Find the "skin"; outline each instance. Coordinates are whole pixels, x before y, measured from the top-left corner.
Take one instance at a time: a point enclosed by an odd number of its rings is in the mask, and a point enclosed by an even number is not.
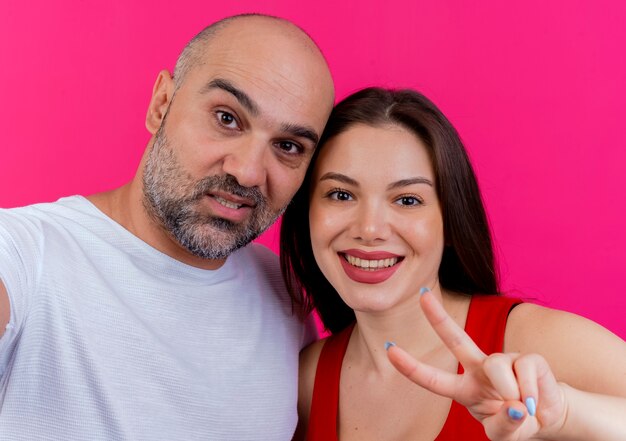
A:
[[[595,324],[577,316],[532,305],[521,305],[514,309],[507,324],[504,353],[485,355],[461,328],[448,315],[435,294],[430,292],[423,295],[420,302],[428,320],[444,344],[465,368],[464,375],[452,374],[419,361],[402,349],[394,347],[389,349],[389,359],[398,370],[413,382],[434,393],[454,399],[465,406],[483,425],[490,440],[512,441],[534,439],[545,440],[622,440],[626,432],[626,387],[625,374],[626,346],[622,340]],[[529,407],[524,404],[529,397],[537,399],[536,413],[531,415]],[[529,322],[537,325],[542,332],[527,332]],[[519,414],[515,419],[510,416],[511,409]],[[563,338],[567,332],[573,339]]]
[[[397,127],[381,129],[358,125],[329,141],[320,155],[313,177],[315,184],[310,201],[310,217],[312,248],[320,269],[342,295],[345,302],[354,310],[375,313],[392,309],[400,310],[412,302],[416,282],[421,286],[429,286],[436,279],[444,245],[441,211],[434,186],[434,173],[426,150],[414,135]],[[377,284],[363,284],[346,277],[342,266],[336,263],[344,258],[345,251],[354,248],[365,251],[384,251],[398,256],[397,271],[385,285],[389,292],[383,292]],[[364,163],[370,163],[366,169]]]
[[[221,28],[206,44],[201,59],[186,75],[177,89],[169,72],[161,71],[156,80],[146,116],[146,126],[151,136],[134,179],[119,189],[87,197],[96,207],[153,248],[188,265],[213,271],[224,265],[228,252],[211,258],[182,244],[151,206],[143,183],[148,175],[162,196],[174,201],[186,200],[186,207],[196,220],[189,228],[204,250],[233,241],[232,235],[255,227],[254,236],[270,225],[282,211],[303,181],[305,172],[334,102],[334,90],[331,76],[321,53],[305,34],[290,23],[265,17],[248,16],[237,18]],[[8,299],[4,286],[0,283],[0,324],[2,331],[8,320]],[[232,186],[204,185],[207,178],[229,178]],[[231,226],[230,231],[219,226],[225,223]]]
[[[622,440],[626,431],[626,343],[606,330],[578,316],[525,303],[513,309],[507,323],[503,353],[485,356],[463,330],[469,306],[469,297],[445,291],[438,284],[437,273],[444,241],[440,208],[433,187],[422,183],[394,189],[389,185],[416,176],[434,182],[431,162],[422,142],[400,127],[371,127],[356,125],[326,143],[314,168],[310,205],[311,241],[319,266],[347,304],[355,309],[357,321],[343,362],[340,388],[338,436],[342,440],[434,440],[445,423],[453,398],[467,407],[482,424],[489,439],[510,441],[531,439],[590,440]],[[341,262],[342,250],[386,250],[404,257],[392,277],[373,285],[354,281]],[[319,340],[301,353],[299,413],[301,419],[295,439],[305,439],[317,362],[324,342]],[[536,416],[530,416],[524,402],[530,396],[537,400]],[[423,204],[406,206],[407,197],[417,196]],[[390,339],[398,344],[386,352],[383,345]],[[509,408],[521,413],[520,420],[509,417]],[[456,373],[459,361],[466,371],[460,377]],[[419,295],[420,287],[429,287],[432,291]],[[328,179],[329,173],[342,179]]]
[[[257,188],[266,201],[270,211],[277,216],[300,186],[316,141],[298,135],[291,127],[306,129],[317,137],[321,134],[332,105],[333,91],[330,76],[321,55],[306,36],[289,24],[261,17],[246,17],[232,22],[218,32],[205,49],[205,61],[190,71],[179,89],[175,90],[173,81],[168,72],[161,72],[156,81],[145,124],[153,135],[134,181],[119,191],[90,198],[100,209],[153,247],[187,264],[207,269],[218,269],[226,258],[208,259],[191,254],[146,210],[143,201],[143,178],[156,135],[162,126],[182,175],[172,186],[184,189],[178,197],[188,194],[187,189],[207,176],[232,175],[242,187]],[[250,214],[249,202],[231,193],[220,191],[216,194],[210,193],[193,207],[198,214],[214,215],[237,222],[245,222]],[[244,217],[223,207],[213,196],[218,196],[232,203],[246,203]],[[224,88],[236,89],[236,94]],[[257,37],[264,34],[262,41]]]

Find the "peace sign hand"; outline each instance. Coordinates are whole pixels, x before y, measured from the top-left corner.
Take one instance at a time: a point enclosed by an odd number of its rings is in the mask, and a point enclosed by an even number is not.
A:
[[[498,353],[486,356],[464,330],[460,328],[430,291],[424,289],[420,301],[424,313],[434,330],[464,368],[464,374],[453,374],[418,361],[402,349],[395,346],[388,347],[388,356],[391,362],[401,373],[420,386],[434,393],[453,399],[467,408],[472,415],[483,424],[487,437],[494,441],[519,441],[531,439],[549,439],[555,435],[564,423],[567,410],[564,392],[556,380],[546,360],[538,354]]]

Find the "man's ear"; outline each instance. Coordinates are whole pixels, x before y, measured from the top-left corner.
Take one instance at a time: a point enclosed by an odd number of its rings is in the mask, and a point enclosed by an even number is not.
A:
[[[146,127],[150,133],[154,135],[158,130],[166,113],[174,92],[174,83],[170,73],[166,70],[162,70],[159,74],[154,85],[151,99],[148,108],[146,118]]]

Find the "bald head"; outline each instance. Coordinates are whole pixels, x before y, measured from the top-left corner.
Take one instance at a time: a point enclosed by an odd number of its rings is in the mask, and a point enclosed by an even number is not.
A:
[[[317,55],[327,68],[322,52],[313,40],[303,29],[283,18],[260,14],[253,13],[249,14],[242,14],[224,18],[206,27],[188,42],[177,60],[174,71],[173,78],[175,82],[176,88],[180,87],[188,72],[207,61],[207,52],[212,44],[220,44],[220,33],[231,26],[235,32],[246,28],[253,31],[258,39],[262,41],[267,32],[280,33],[286,38],[297,44],[299,42],[302,46],[302,50]],[[228,38],[228,34],[221,37]]]

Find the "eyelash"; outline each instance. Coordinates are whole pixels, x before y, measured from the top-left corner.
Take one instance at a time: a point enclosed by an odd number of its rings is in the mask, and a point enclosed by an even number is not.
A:
[[[420,206],[424,204],[423,199],[416,195],[410,194],[405,194],[407,195],[402,195],[395,199],[393,203],[397,203],[402,207],[409,208]],[[346,201],[346,199],[339,199],[338,195],[341,194],[347,195],[350,199],[349,200],[353,199],[353,195],[348,191],[344,189],[340,188],[334,188],[326,193],[325,197],[332,200],[339,201]],[[399,203],[406,199],[411,199],[415,201],[414,203],[410,204],[405,204]]]
[[[400,205],[407,208],[411,207],[420,206],[424,204],[424,203],[423,199],[416,195],[410,194],[406,194],[408,195],[402,195],[399,197],[395,199],[395,202],[401,201],[404,199],[412,199],[416,201],[414,204],[398,204]]]
[[[353,198],[352,194],[344,189],[340,188],[334,188],[330,190],[330,191],[326,193],[325,197],[336,201],[345,201],[345,199],[340,199],[338,198],[338,194],[342,193],[349,196],[351,198]]]

